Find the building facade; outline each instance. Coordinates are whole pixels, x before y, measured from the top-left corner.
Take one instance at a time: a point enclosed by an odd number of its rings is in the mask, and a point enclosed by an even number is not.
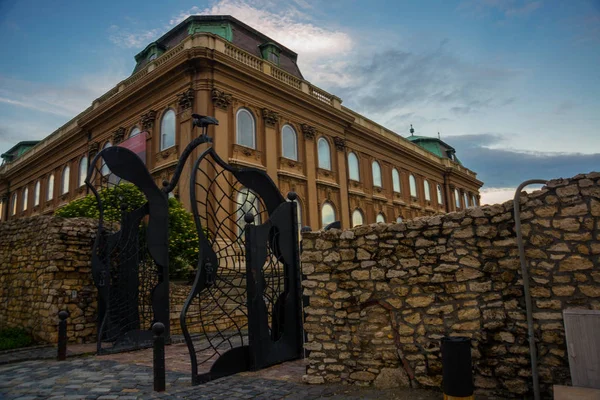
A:
[[[341,99],[307,82],[297,66],[295,53],[230,16],[191,16],[137,55],[133,74],[92,103],[90,107],[24,153],[5,161],[0,168],[0,220],[50,213],[71,201],[88,194],[84,181],[91,160],[102,148],[121,144],[130,137],[141,135],[146,138],[145,163],[158,184],[171,177],[180,154],[198,132],[192,130],[191,113],[214,116],[220,124],[209,129],[217,154],[233,165],[256,167],[266,171],[284,194],[292,190],[298,193],[302,224],[318,229],[335,220],[340,220],[344,229],[359,224],[386,222],[458,210],[478,204],[481,184],[475,173],[461,165],[450,146],[436,138],[410,137],[404,138],[343,106]],[[189,209],[189,177],[193,162],[189,160],[176,193]],[[204,148],[198,148],[193,156],[197,157]]]

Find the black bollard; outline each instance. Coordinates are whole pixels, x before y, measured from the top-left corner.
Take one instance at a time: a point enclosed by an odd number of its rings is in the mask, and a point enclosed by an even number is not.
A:
[[[63,310],[58,313],[59,320],[58,327],[58,349],[57,360],[60,361],[66,360],[67,344],[67,323],[66,319],[68,318],[69,314],[68,312]]]
[[[456,400],[461,399],[470,400],[474,399],[473,395],[474,389],[472,372],[471,343],[470,339],[466,337],[444,337],[442,340],[441,350],[442,354],[443,384],[444,399],[451,399]]]
[[[165,339],[163,335],[165,328],[164,324],[160,322],[155,322],[152,327],[154,335],[153,361],[154,377],[154,391],[161,392],[165,391]]]

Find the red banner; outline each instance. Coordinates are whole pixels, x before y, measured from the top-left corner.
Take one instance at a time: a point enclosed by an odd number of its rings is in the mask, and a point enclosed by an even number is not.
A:
[[[142,160],[145,166],[146,160],[146,146],[147,132],[144,131],[135,136],[131,137],[119,144],[120,147],[126,148],[134,152]]]

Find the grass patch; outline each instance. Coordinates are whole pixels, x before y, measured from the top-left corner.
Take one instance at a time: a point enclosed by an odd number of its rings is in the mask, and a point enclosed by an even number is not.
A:
[[[23,329],[19,328],[8,328],[0,330],[0,351],[20,348],[25,347],[31,345],[33,341],[31,336],[28,332]]]

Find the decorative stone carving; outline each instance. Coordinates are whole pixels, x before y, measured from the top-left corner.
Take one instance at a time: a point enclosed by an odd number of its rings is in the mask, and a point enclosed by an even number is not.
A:
[[[336,136],[335,138],[334,136],[334,143],[336,148],[340,151],[344,151],[345,149],[345,139]]]
[[[89,158],[93,158],[99,151],[99,148],[100,146],[98,142],[90,142],[88,145],[88,150]]]
[[[180,108],[180,110],[185,110],[191,108],[193,104],[194,96],[195,95],[194,90],[190,88],[185,91],[184,92],[177,95],[178,99],[178,104]]]
[[[301,129],[305,138],[309,140],[313,140],[316,134],[316,129],[313,127],[307,124],[301,124]]]
[[[268,109],[264,108],[262,110],[262,115],[265,122],[267,126],[273,126],[277,123],[279,118],[279,114],[278,113]]]
[[[228,110],[227,109],[232,102],[232,98],[231,94],[228,94],[215,88],[213,88],[211,92],[211,97],[213,102],[215,106],[224,110]]]
[[[160,152],[156,154],[156,161],[164,160],[170,157],[171,155],[176,154],[177,154],[177,146],[173,146]]]
[[[156,111],[152,110],[150,110],[144,114],[141,115],[141,124],[143,129],[147,131],[153,128],[154,122],[156,118]]]
[[[124,138],[126,131],[127,130],[123,127],[119,127],[116,131],[113,132],[113,144],[118,144],[122,142]]]

